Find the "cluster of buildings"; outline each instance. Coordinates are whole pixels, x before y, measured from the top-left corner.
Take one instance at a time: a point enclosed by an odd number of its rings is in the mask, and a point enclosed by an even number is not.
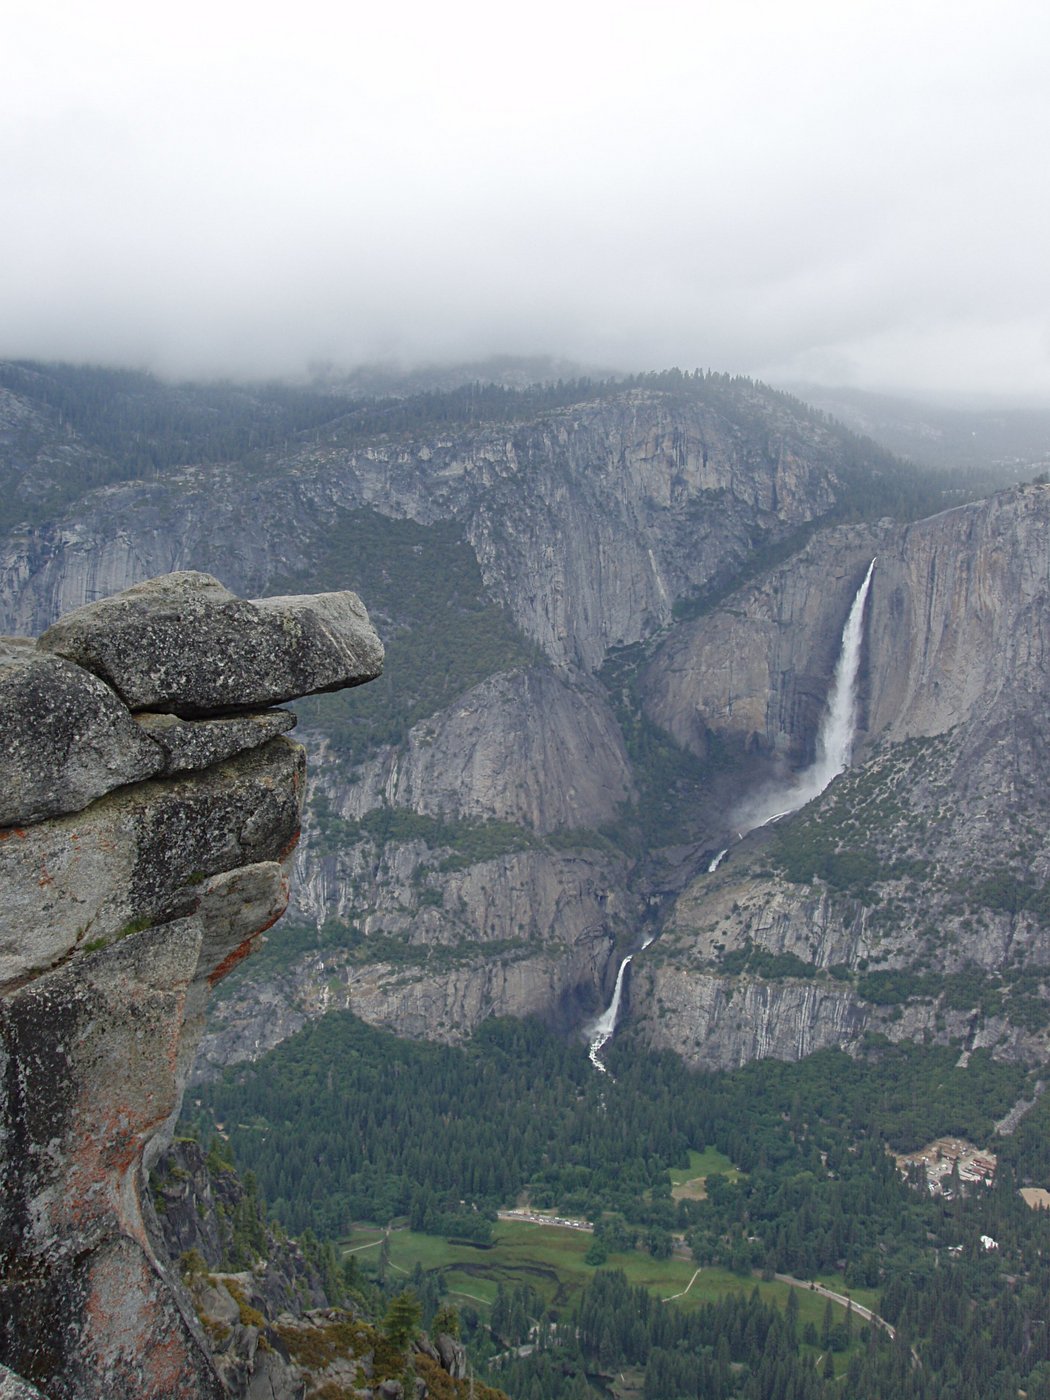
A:
[[[951,1199],[956,1190],[955,1179],[963,1186],[990,1185],[994,1180],[997,1164],[996,1156],[961,1138],[942,1137],[916,1152],[896,1157],[898,1169],[906,1176],[912,1176],[916,1168],[921,1168],[927,1187],[931,1194]]]

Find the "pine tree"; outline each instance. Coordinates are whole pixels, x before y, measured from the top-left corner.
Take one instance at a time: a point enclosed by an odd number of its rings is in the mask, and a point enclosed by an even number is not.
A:
[[[457,1340],[460,1336],[460,1318],[457,1309],[453,1306],[446,1303],[439,1308],[432,1321],[431,1328],[434,1334],[442,1334],[450,1336]]]
[[[383,1324],[383,1333],[398,1350],[405,1351],[414,1338],[419,1327],[421,1312],[421,1306],[418,1298],[412,1290],[406,1290],[391,1299]]]

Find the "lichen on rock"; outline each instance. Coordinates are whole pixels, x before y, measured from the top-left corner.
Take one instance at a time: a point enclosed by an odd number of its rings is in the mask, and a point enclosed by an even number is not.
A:
[[[24,639],[0,639],[0,732],[4,737],[0,756],[0,826],[39,821],[47,817],[78,811],[109,790],[157,774],[163,766],[163,754],[145,731],[138,727],[124,704],[100,679],[65,659],[40,653]]]

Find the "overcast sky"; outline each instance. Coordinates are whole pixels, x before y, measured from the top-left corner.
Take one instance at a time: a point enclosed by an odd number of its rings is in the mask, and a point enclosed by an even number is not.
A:
[[[177,373],[300,373],[310,360],[435,359],[542,351],[618,368],[699,367],[889,389],[1006,393],[1050,399],[1050,9],[1044,1],[826,0],[534,1],[518,7],[468,0],[390,5],[291,3],[5,0],[0,19],[0,355],[120,361]]]

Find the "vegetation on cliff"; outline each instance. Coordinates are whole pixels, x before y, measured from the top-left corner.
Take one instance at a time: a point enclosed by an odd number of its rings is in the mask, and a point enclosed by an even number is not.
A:
[[[400,743],[415,722],[440,710],[486,677],[534,661],[537,653],[486,594],[477,561],[458,522],[440,521],[425,525],[409,520],[392,520],[374,510],[338,511],[314,543],[310,565],[289,577],[274,579],[274,587],[291,591],[352,587],[369,601],[370,612],[385,640],[386,658],[385,674],[367,688],[312,698],[298,706],[303,721],[322,730],[332,744],[355,762],[375,746]]]

